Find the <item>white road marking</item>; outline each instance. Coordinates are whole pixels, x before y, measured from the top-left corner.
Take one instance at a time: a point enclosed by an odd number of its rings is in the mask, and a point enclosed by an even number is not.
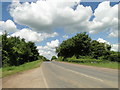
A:
[[[41,73],[43,77],[43,78],[46,88],[48,88],[48,85],[43,73],[42,69],[42,65],[41,67]]]
[[[79,72],[68,69],[58,65],[54,64],[55,65],[60,68],[67,70],[76,74],[84,76],[90,78],[103,82],[103,80],[95,77],[93,77],[89,75],[84,74]],[[53,64],[53,63],[52,62],[52,64]]]

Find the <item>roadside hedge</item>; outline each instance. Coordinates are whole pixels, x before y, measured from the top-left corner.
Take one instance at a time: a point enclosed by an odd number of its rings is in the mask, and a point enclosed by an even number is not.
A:
[[[99,63],[103,61],[104,60],[92,59],[78,59],[66,58],[65,61],[78,63]]]

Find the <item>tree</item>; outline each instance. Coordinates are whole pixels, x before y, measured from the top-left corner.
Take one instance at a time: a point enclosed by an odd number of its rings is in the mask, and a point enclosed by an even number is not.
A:
[[[54,60],[58,58],[56,56],[52,56],[51,60]]]
[[[76,58],[78,58],[79,55],[84,56],[89,54],[90,52],[90,48],[91,44],[90,46],[91,42],[91,38],[89,37],[90,36],[85,33],[79,33],[81,34],[77,34],[77,35],[73,37],[74,44],[75,44],[74,50]]]
[[[83,55],[81,56],[88,54],[89,54],[90,50],[90,46],[91,38],[85,33],[80,33],[75,36],[69,39],[62,42],[59,47],[56,48],[56,52],[58,53],[58,57],[61,56],[66,58],[69,57],[73,57],[71,56],[75,55],[77,59],[79,56],[79,55]]]
[[[39,59],[44,60],[42,61],[47,61],[49,60],[45,57],[41,55],[39,55]]]
[[[120,62],[120,52],[117,52],[111,51],[109,56],[108,59],[109,61]]]
[[[0,69],[2,66],[2,36],[0,36]]]
[[[25,42],[25,39],[21,39],[18,37],[7,37],[7,33],[6,33],[2,35],[2,65],[5,66],[12,66],[16,65],[15,66],[23,64],[26,62],[30,62],[33,61],[38,60],[39,53],[38,52],[37,48],[33,42]]]
[[[73,57],[73,55],[76,59],[86,57],[87,59],[87,57],[91,58],[100,59],[104,59],[108,60],[108,59],[110,55],[110,53],[111,45],[109,45],[105,43],[101,43],[95,40],[93,40],[85,33],[80,33],[76,35],[75,36],[64,41],[56,48],[56,52],[58,56],[59,59],[59,57],[63,57],[63,60],[67,59],[65,58]],[[116,55],[112,55],[111,58],[115,56]]]
[[[103,43],[99,43],[98,41],[94,40],[91,42],[91,56],[94,56],[92,57],[97,59],[99,57],[104,56],[105,59],[109,57],[107,56],[111,53],[109,53],[111,48],[111,46],[107,44]]]

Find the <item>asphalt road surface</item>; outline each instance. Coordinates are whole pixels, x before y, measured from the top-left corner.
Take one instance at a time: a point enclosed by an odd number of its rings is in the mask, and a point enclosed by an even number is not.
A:
[[[51,61],[53,62],[43,62],[41,66],[38,68],[22,73],[21,74],[9,77],[3,78],[3,88],[118,88],[118,70],[102,68],[87,66],[75,64],[66,63]]]
[[[67,63],[51,62],[44,62],[42,65],[42,70],[44,74],[46,81],[45,79],[46,85],[49,88],[62,88],[60,87],[65,88],[118,88],[118,71],[116,70],[101,68],[87,66],[81,65],[71,64]]]

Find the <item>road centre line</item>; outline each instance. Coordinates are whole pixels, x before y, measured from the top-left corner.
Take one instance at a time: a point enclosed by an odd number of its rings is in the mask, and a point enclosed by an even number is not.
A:
[[[63,70],[67,70],[76,74],[84,76],[90,78],[103,82],[103,80],[95,77],[93,77],[89,75],[84,74],[79,72],[68,69],[58,65],[54,64],[55,65],[60,68],[65,69]],[[52,62],[52,64],[53,64],[53,63]]]

